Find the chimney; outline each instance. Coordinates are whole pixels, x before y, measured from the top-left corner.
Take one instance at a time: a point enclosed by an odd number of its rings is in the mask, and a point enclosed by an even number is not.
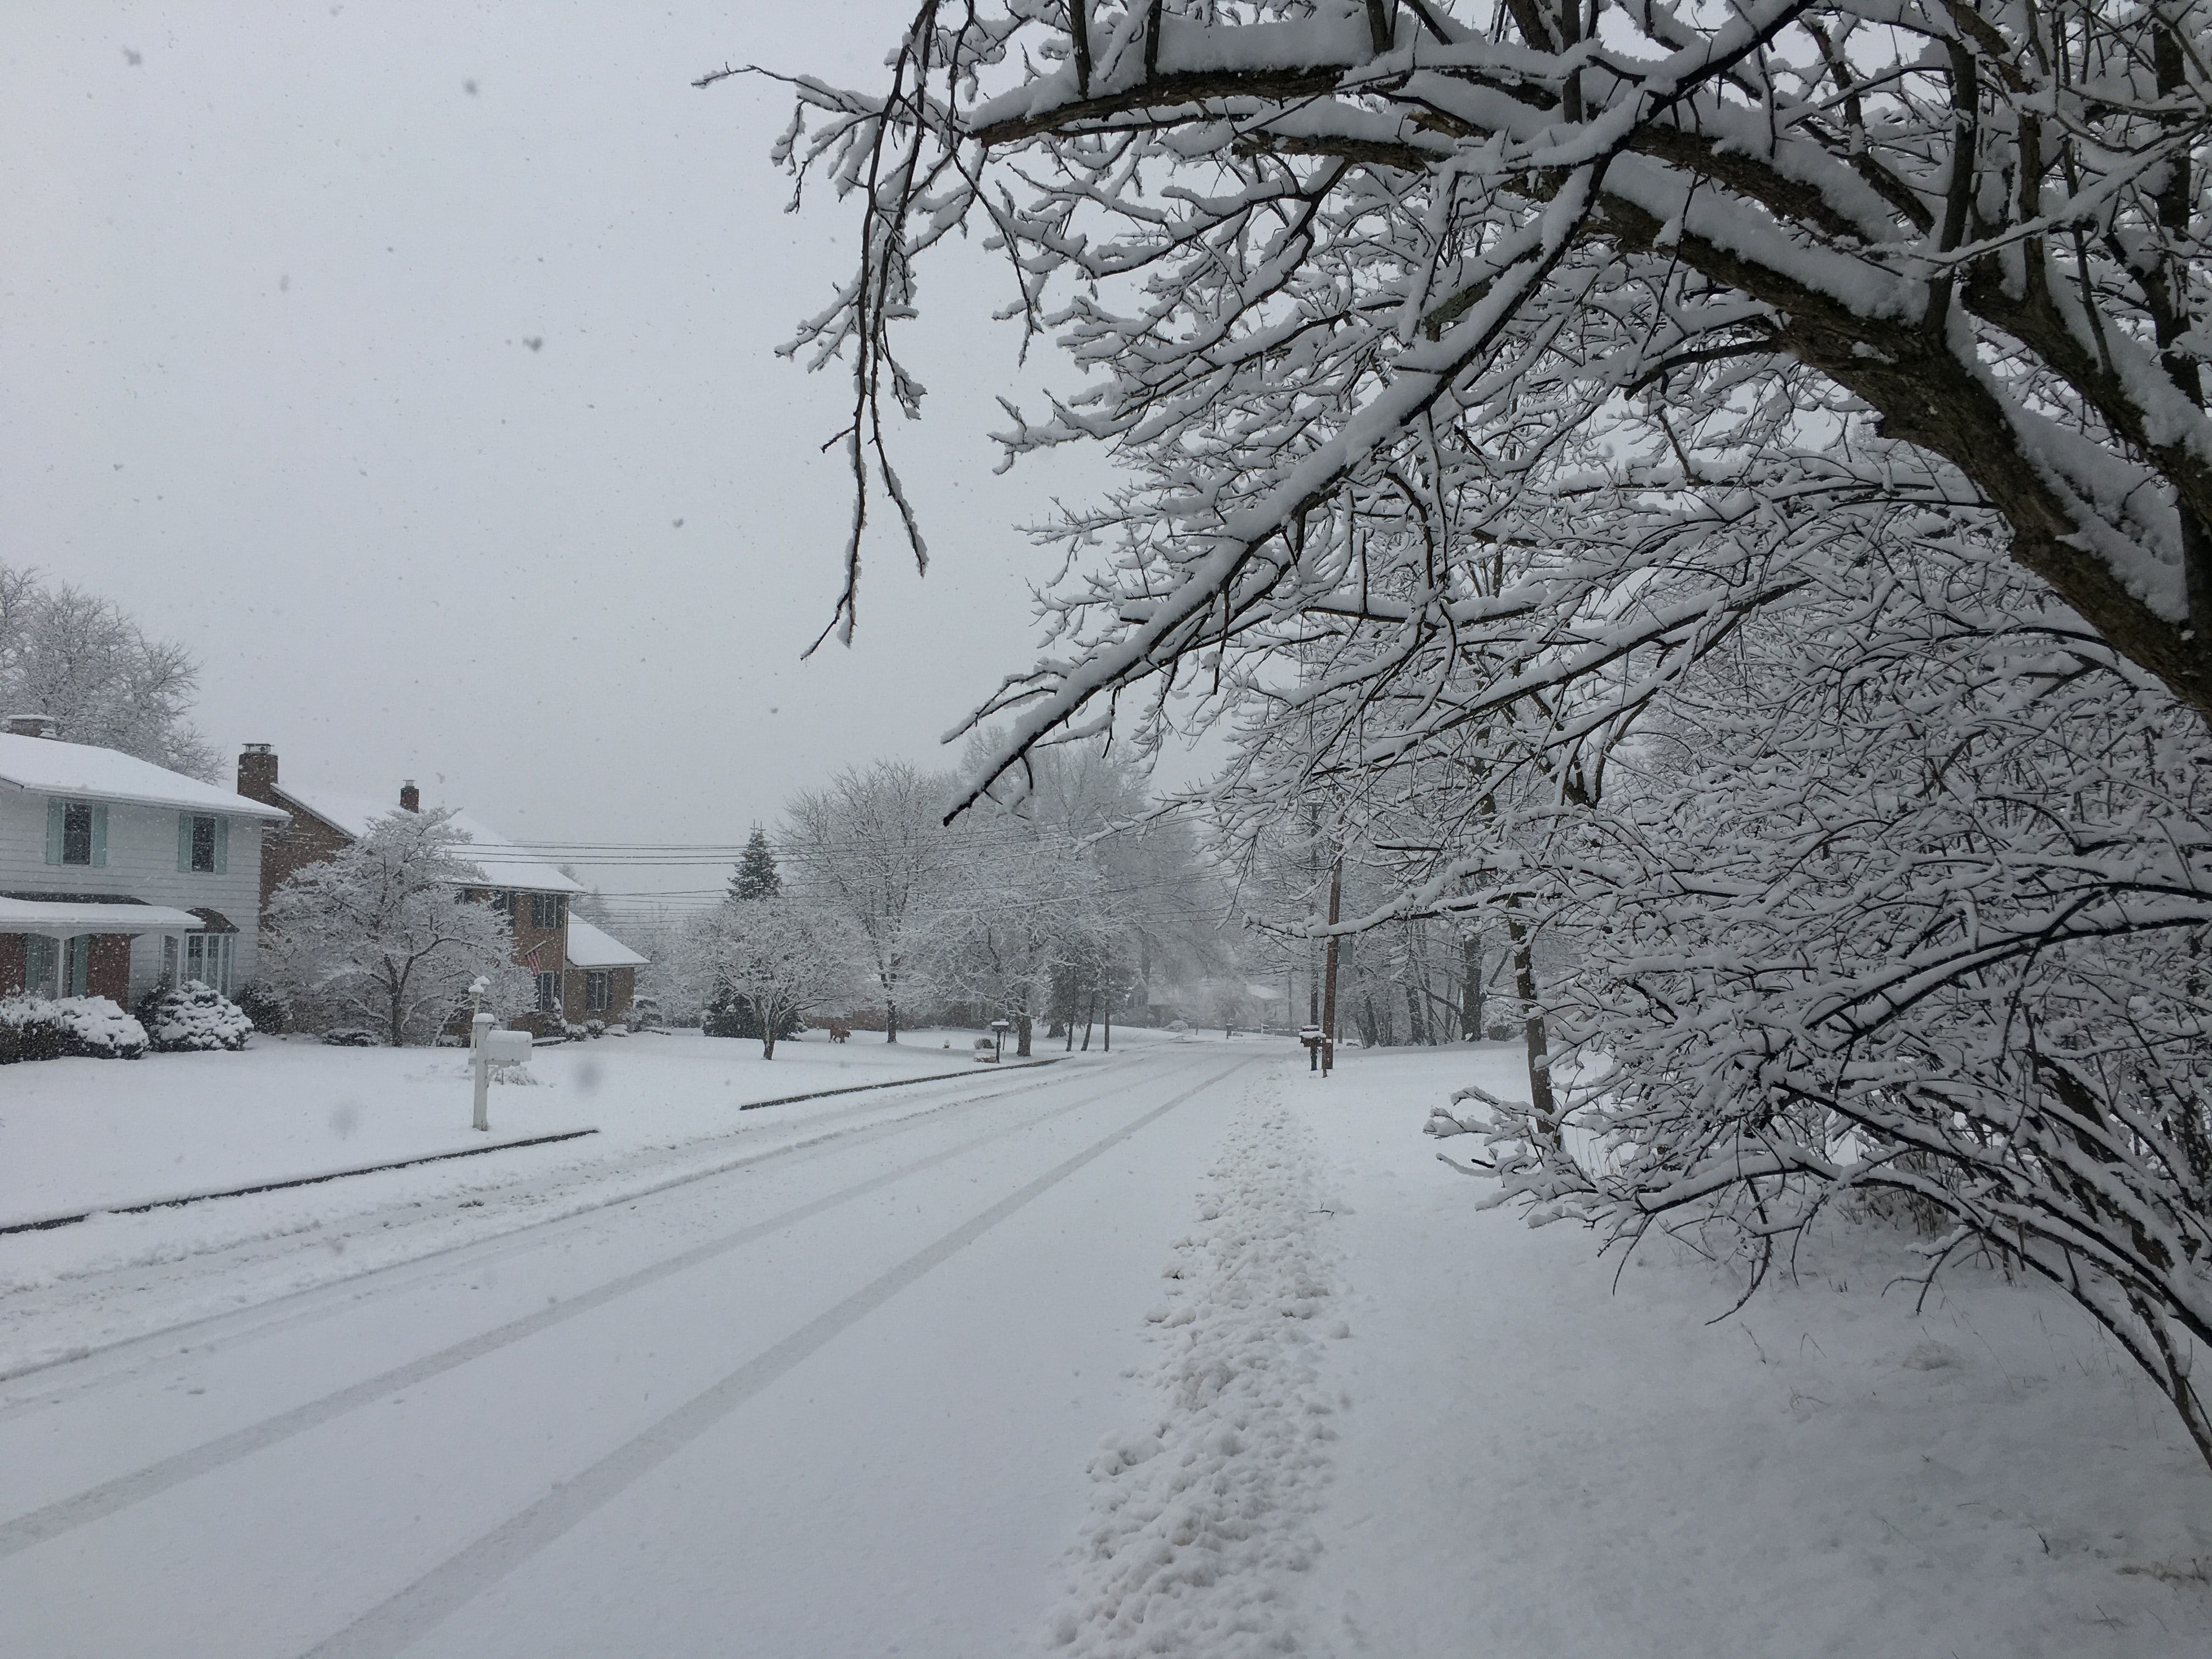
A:
[[[401,809],[411,812],[420,812],[420,795],[418,787],[413,780],[404,781],[399,795],[399,803]]]
[[[58,722],[50,715],[35,713],[24,713],[8,715],[0,720],[0,726],[7,734],[58,740],[59,737]]]
[[[278,761],[271,745],[264,743],[245,744],[238,762],[237,776],[237,792],[240,796],[273,805],[278,775]]]

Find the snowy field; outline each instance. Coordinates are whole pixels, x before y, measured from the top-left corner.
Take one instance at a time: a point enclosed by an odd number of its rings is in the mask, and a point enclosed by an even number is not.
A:
[[[311,1040],[256,1036],[246,1052],[151,1054],[132,1062],[70,1059],[11,1068],[0,1091],[0,1225],[35,1215],[128,1204],[175,1194],[221,1189],[482,1146],[471,1127],[471,1096],[465,1054],[457,1050],[331,1048]],[[532,1086],[499,1085],[490,1094],[493,1139],[598,1127],[604,1152],[667,1145],[726,1130],[731,1110],[750,1101],[972,1068],[969,1033],[914,1032],[893,1046],[864,1033],[834,1046],[821,1034],[781,1044],[774,1061],[762,1061],[757,1042],[705,1037],[692,1030],[539,1047],[526,1067]]]
[[[729,1655],[1391,1656],[1395,1658],[1874,1655],[2148,1659],[2204,1652],[2212,1620],[2212,1486],[2160,1402],[2057,1297],[1961,1267],[1916,1310],[1899,1241],[1857,1233],[1826,1243],[1735,1317],[1732,1274],[1670,1246],[1617,1272],[1582,1233],[1474,1209],[1482,1188],[1438,1163],[1421,1122],[1455,1086],[1516,1087],[1512,1048],[1352,1054],[1322,1082],[1271,1041],[1118,1037],[1115,1056],[714,1118],[729,1044],[632,1044],[593,1085],[510,1091],[591,1107],[659,1097],[662,1121],[586,1161],[550,1147],[305,1189],[343,1201],[277,1194],[142,1217],[3,1239],[0,1401],[0,1600],[15,1650],[40,1655]],[[106,1231],[103,1252],[33,1264],[58,1238]],[[84,1357],[23,1370],[31,1349],[75,1343]]]

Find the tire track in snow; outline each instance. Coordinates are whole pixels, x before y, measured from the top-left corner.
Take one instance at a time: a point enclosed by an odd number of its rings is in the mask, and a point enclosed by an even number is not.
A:
[[[412,1361],[0,1523],[0,1560],[125,1509],[333,1420],[375,1401],[435,1377],[688,1270],[991,1144],[1095,1104],[1119,1091],[1118,1085],[1089,1093],[1049,1112],[1002,1127],[700,1244]]]
[[[1251,1062],[1241,1059],[1093,1143],[874,1279],[602,1458],[307,1652],[302,1659],[389,1659],[721,1422],[738,1407],[799,1366],[830,1341],[993,1228],[1156,1121]]]
[[[1321,1385],[1315,1322],[1327,1309],[1334,1254],[1320,1240],[1312,1134],[1286,1102],[1279,1071],[1255,1081],[1198,1206],[1201,1231],[1180,1241],[1168,1268],[1170,1302],[1149,1315],[1164,1349],[1155,1370],[1162,1413],[1144,1429],[1108,1437],[1093,1463],[1093,1517],[1069,1559],[1073,1584],[1048,1634],[1071,1659],[1130,1659],[1164,1653],[1242,1659],[1297,1651],[1301,1644],[1295,1577],[1310,1565],[1317,1547],[1310,1523],[1332,1469],[1334,1406]],[[1330,1335],[1349,1335],[1347,1327],[1329,1321]]]

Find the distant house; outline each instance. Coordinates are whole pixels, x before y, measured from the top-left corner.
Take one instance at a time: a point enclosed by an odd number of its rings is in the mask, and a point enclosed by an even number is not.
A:
[[[1149,1023],[1164,1027],[1179,1020],[1195,1027],[1219,1026],[1249,1030],[1287,1025],[1289,1004],[1285,987],[1248,982],[1241,979],[1215,978],[1185,983],[1155,982],[1146,988],[1145,1004]]]
[[[564,1018],[575,1024],[595,1018],[611,1023],[626,1018],[635,1000],[636,969],[647,964],[647,958],[619,942],[587,921],[572,915],[569,919],[567,947],[567,973],[564,981]]]
[[[613,1022],[627,1015],[635,992],[635,969],[647,960],[571,914],[571,901],[586,890],[580,884],[467,815],[455,812],[451,823],[471,839],[459,853],[477,880],[464,889],[468,896],[491,903],[511,919],[514,960],[533,975],[539,1015],[578,1023],[591,1018]],[[397,811],[418,811],[420,792],[411,781],[402,784],[395,805],[325,789],[278,783],[278,758],[268,744],[247,744],[239,760],[239,794],[279,807],[290,817],[284,830],[270,837],[262,858],[259,903],[264,912],[279,884],[300,869],[330,858],[367,833],[372,823]]]
[[[257,957],[264,834],[285,824],[285,811],[113,750],[59,741],[44,717],[21,715],[0,728],[0,994],[102,995],[125,1006],[159,983],[198,979],[228,994],[252,977]]]

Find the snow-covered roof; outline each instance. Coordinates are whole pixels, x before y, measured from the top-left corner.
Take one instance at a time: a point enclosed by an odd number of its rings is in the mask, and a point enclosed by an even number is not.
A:
[[[112,749],[10,733],[0,733],[0,782],[42,794],[96,801],[177,808],[279,821],[287,817],[281,810]]]
[[[470,836],[470,843],[459,855],[474,867],[486,887],[580,895],[586,890],[551,865],[521,849],[465,813],[455,812],[450,819],[454,828]],[[402,810],[394,803],[319,788],[301,788],[283,783],[276,792],[358,840],[373,822]]]
[[[568,917],[567,955],[569,965],[578,969],[609,969],[617,967],[648,965],[648,959],[626,946],[586,921],[573,914]]]
[[[35,934],[54,937],[68,937],[87,933],[137,934],[153,932],[199,932],[204,925],[200,918],[185,911],[121,899],[106,902],[93,899],[21,899],[0,896],[0,933]]]

